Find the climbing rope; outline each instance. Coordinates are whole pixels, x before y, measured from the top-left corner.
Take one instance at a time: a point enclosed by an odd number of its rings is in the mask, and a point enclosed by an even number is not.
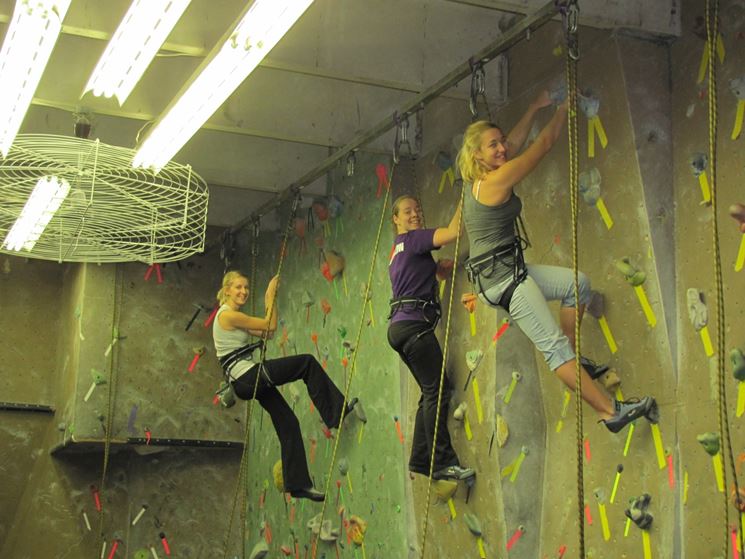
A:
[[[109,383],[106,420],[104,437],[104,453],[101,478],[99,486],[99,498],[101,504],[99,514],[99,538],[103,543],[104,513],[104,500],[103,496],[110,455],[110,451],[113,423],[113,416],[117,385],[116,364],[116,357],[118,350],[113,343],[109,356],[109,368],[111,377]],[[120,263],[116,268],[114,304],[112,326],[112,341],[117,337],[123,296],[123,269]]]
[[[253,412],[253,405],[255,401],[259,383],[260,373],[263,369],[266,358],[266,343],[269,334],[267,329],[262,335],[262,345],[260,351],[259,369],[252,396],[247,405],[244,420],[245,424],[244,443],[239,469],[239,473],[233,500],[227,533],[224,542],[224,549],[223,558],[227,559],[230,535],[232,531],[233,521],[238,500],[240,494],[242,502],[240,517],[242,522],[241,532],[242,536],[241,547],[241,557],[245,559],[246,541],[245,534],[246,518],[248,502],[247,497],[248,463],[248,452],[250,441],[250,431]],[[295,197],[280,248],[279,259],[276,275],[280,277],[287,250],[287,245],[297,212],[301,197],[298,189]],[[277,297],[279,291],[278,286],[269,305],[269,318],[270,323],[275,310]]]
[[[392,189],[393,179],[397,162],[395,152],[388,178],[388,185],[386,189],[373,251],[362,303],[361,317],[353,347],[350,373],[347,378],[344,393],[344,398],[341,415],[339,421],[339,431],[346,415],[346,410],[349,399],[349,393],[356,369],[356,364],[365,316],[367,310],[374,270],[387,209],[390,193]],[[319,526],[323,524],[324,517],[328,500],[329,489],[333,473],[340,437],[338,433],[334,442],[331,460],[327,474],[324,493],[324,499],[320,515],[320,521]],[[316,534],[312,544],[312,558],[316,559],[318,538],[320,538],[320,532]]]
[[[581,360],[581,339],[580,335],[581,319],[579,312],[579,263],[578,240],[578,188],[578,150],[577,101],[577,62],[579,58],[578,30],[579,10],[577,0],[569,0],[558,6],[562,16],[566,38],[566,72],[568,103],[569,173],[570,193],[572,224],[572,244],[574,292],[575,300],[575,322],[576,382],[575,392],[577,481],[578,529],[579,559],[585,559],[584,496],[583,445],[582,384],[580,358]]]
[[[718,409],[718,424],[721,441],[721,452],[726,453],[734,480],[735,504],[740,502],[739,487],[735,462],[732,446],[727,406],[725,367],[725,316],[724,291],[718,225],[716,175],[717,165],[717,130],[718,126],[717,99],[717,60],[716,45],[719,33],[718,28],[718,0],[706,0],[706,19],[708,60],[708,112],[709,150],[713,245],[715,276],[717,323]],[[730,531],[729,520],[729,505],[727,491],[727,466],[723,469],[723,484],[725,488],[723,498],[725,529],[722,552],[724,557],[728,556]],[[742,515],[738,515],[739,535],[739,548],[745,551]],[[733,555],[740,555],[734,548]]]
[[[430,508],[432,481],[434,466],[437,435],[439,426],[443,392],[443,388],[448,352],[450,330],[454,297],[455,282],[462,226],[462,209],[464,201],[465,191],[465,186],[462,184],[460,200],[461,213],[458,222],[458,231],[455,242],[454,251],[453,266],[451,276],[447,316],[445,322],[445,332],[443,342],[443,356],[439,382],[437,406],[431,451],[426,498],[425,513],[423,523],[420,558],[424,559],[425,555],[426,540],[428,531],[428,521]]]

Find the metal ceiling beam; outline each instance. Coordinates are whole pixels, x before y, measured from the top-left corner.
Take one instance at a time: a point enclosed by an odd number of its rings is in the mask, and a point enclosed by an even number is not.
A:
[[[444,91],[472,74],[471,61],[490,61],[524,39],[527,33],[537,30],[556,15],[556,8],[553,0],[549,0],[544,6],[531,15],[523,19],[494,41],[460,64],[438,81],[398,108],[395,113],[401,115],[413,114],[420,107],[440,96]],[[347,154],[358,149],[396,126],[392,115],[368,130],[359,134],[347,144],[335,152],[325,160],[302,176],[284,190],[273,200],[262,205],[249,216],[240,221],[231,228],[231,232],[237,232],[294,195],[296,191],[311,183],[326,173],[339,163]]]

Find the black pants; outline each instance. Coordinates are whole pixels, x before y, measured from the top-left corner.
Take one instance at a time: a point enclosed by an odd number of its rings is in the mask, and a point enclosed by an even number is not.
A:
[[[421,395],[417,408],[409,467],[410,471],[428,475],[435,427],[440,376],[442,367],[443,355],[437,339],[429,324],[423,321],[400,321],[391,323],[388,330],[388,340],[391,347],[397,351],[410,370],[421,390]],[[459,461],[452,444],[447,426],[449,401],[453,390],[446,374],[444,378],[438,430],[435,446],[435,454],[434,471],[453,465],[458,465]]]
[[[237,396],[247,401],[252,398],[257,377],[259,383],[256,394],[257,401],[269,414],[280,442],[284,484],[287,492],[302,489],[311,488],[313,484],[309,474],[302,434],[298,419],[291,408],[276,387],[297,380],[303,380],[310,397],[327,427],[334,428],[339,426],[344,397],[313,355],[305,354],[276,359],[266,360],[264,365],[271,384],[263,374],[259,374],[259,365],[255,366],[232,383]]]

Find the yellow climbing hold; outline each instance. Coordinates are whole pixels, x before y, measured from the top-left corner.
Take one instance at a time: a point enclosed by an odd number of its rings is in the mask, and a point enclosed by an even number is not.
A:
[[[275,486],[280,492],[284,492],[284,485],[282,467],[282,461],[278,460],[274,465],[272,470],[273,474],[273,478]]]

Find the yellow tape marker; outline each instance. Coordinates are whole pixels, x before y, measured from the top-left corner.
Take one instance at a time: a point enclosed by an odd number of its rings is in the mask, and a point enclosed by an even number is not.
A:
[[[743,121],[745,117],[745,99],[740,99],[738,101],[734,126],[731,136],[731,140],[736,140],[741,133],[743,125]]]
[[[457,515],[457,514],[454,503],[451,497],[448,500],[448,504],[450,511],[451,519],[455,519]]]
[[[687,504],[689,485],[689,475],[687,470],[684,471],[683,492],[683,505]]]
[[[561,415],[556,427],[556,433],[561,432],[564,423],[563,420],[566,417],[570,400],[571,398],[571,393],[565,389],[564,392],[562,407]]]
[[[705,325],[700,331],[700,334],[704,348],[706,356],[710,357],[714,355],[714,351],[708,329],[708,326]]]
[[[651,424],[651,428],[653,437],[654,444],[657,455],[658,465],[660,469],[665,469],[667,465],[666,457],[664,452],[660,430],[658,424]]]
[[[364,540],[361,545],[362,555],[362,559],[366,559],[366,550],[364,542]]]
[[[624,537],[628,537],[630,527],[631,523],[631,519],[627,517],[624,530]]]
[[[473,439],[473,434],[471,428],[470,422],[467,415],[464,415],[464,427],[467,440],[470,441]]]
[[[745,382],[738,382],[738,392],[736,412],[736,417],[742,417],[745,412]]]
[[[348,296],[348,289],[346,280],[346,276],[343,272],[342,274],[343,284],[345,295],[347,298]]]
[[[347,476],[348,486],[350,494],[353,494],[353,489],[351,479],[351,475],[350,477],[348,473]]]
[[[564,423],[562,419],[559,419],[556,426],[555,431],[556,433],[560,433],[562,431]]]
[[[522,450],[517,459],[511,474],[509,482],[514,483],[516,480],[518,475],[522,464],[525,458],[526,454]]]
[[[619,484],[621,475],[621,474],[622,473],[617,471],[616,474],[612,491],[610,498],[610,503],[613,504],[615,500],[615,498]]]
[[[513,372],[512,380],[506,393],[503,400],[505,404],[509,404],[510,401],[518,381],[518,380]]]
[[[718,490],[720,493],[724,493],[724,476],[721,457],[721,453],[717,453],[716,455],[712,456],[712,461]]]
[[[606,510],[605,504],[599,502],[599,507],[603,537],[605,541],[609,541],[611,537]]]
[[[475,377],[472,382],[473,391],[474,395],[476,409],[477,413],[478,423],[481,424],[483,423],[484,416],[481,402],[478,382]]]
[[[722,36],[723,35],[719,34],[717,36],[716,50],[721,64],[724,62],[726,52]]]
[[[597,115],[593,117],[595,129],[600,140],[601,146],[605,149],[608,143],[607,136],[602,123],[599,116]]]
[[[624,400],[622,391],[621,390],[620,385],[616,390],[615,395],[617,400],[622,401]]]
[[[711,194],[708,179],[705,170],[698,175],[700,187],[702,192],[702,200],[701,204],[709,204],[711,201]]]
[[[454,173],[452,167],[446,170],[442,173],[438,189],[438,194],[441,194],[443,192],[446,180],[450,181],[449,182],[451,187],[454,185],[455,179]]]
[[[369,300],[368,303],[370,314],[371,325],[374,327],[375,327],[375,322],[373,312],[373,308],[371,300]]]
[[[441,301],[442,301],[444,297],[444,293],[446,284],[446,280],[443,280],[439,282],[439,296]]]
[[[475,312],[469,312],[470,329],[471,335],[472,337],[476,336],[476,327]]]
[[[648,322],[651,327],[655,327],[657,322],[655,314],[648,301],[646,294],[642,285],[634,287],[636,293],[646,317]]]
[[[614,223],[601,196],[597,201],[596,205],[605,224],[608,230],[610,230]]]
[[[607,321],[603,314],[598,320],[600,327],[612,354],[614,354],[618,351],[618,347],[612,334]]]
[[[487,557],[482,538],[478,536],[477,543],[478,548],[479,552],[479,555],[480,559],[486,559]]]
[[[364,427],[365,423],[361,423],[358,433],[358,444],[361,444],[363,435]]]
[[[708,41],[705,43],[699,67],[697,79],[697,84],[701,84],[705,78],[708,65],[709,58]]]
[[[629,429],[626,441],[624,448],[623,455],[624,457],[628,455],[628,453],[633,433],[635,429],[635,425],[632,423],[629,427]]]
[[[735,266],[735,271],[741,271],[745,263],[745,234],[742,234],[741,240],[736,261]]]
[[[508,476],[513,472],[516,462],[517,461],[512,461],[514,462],[508,465],[503,468],[500,474],[502,479],[503,479]]]
[[[652,555],[650,538],[648,530],[642,530],[643,549],[644,555],[644,559],[652,559]]]

